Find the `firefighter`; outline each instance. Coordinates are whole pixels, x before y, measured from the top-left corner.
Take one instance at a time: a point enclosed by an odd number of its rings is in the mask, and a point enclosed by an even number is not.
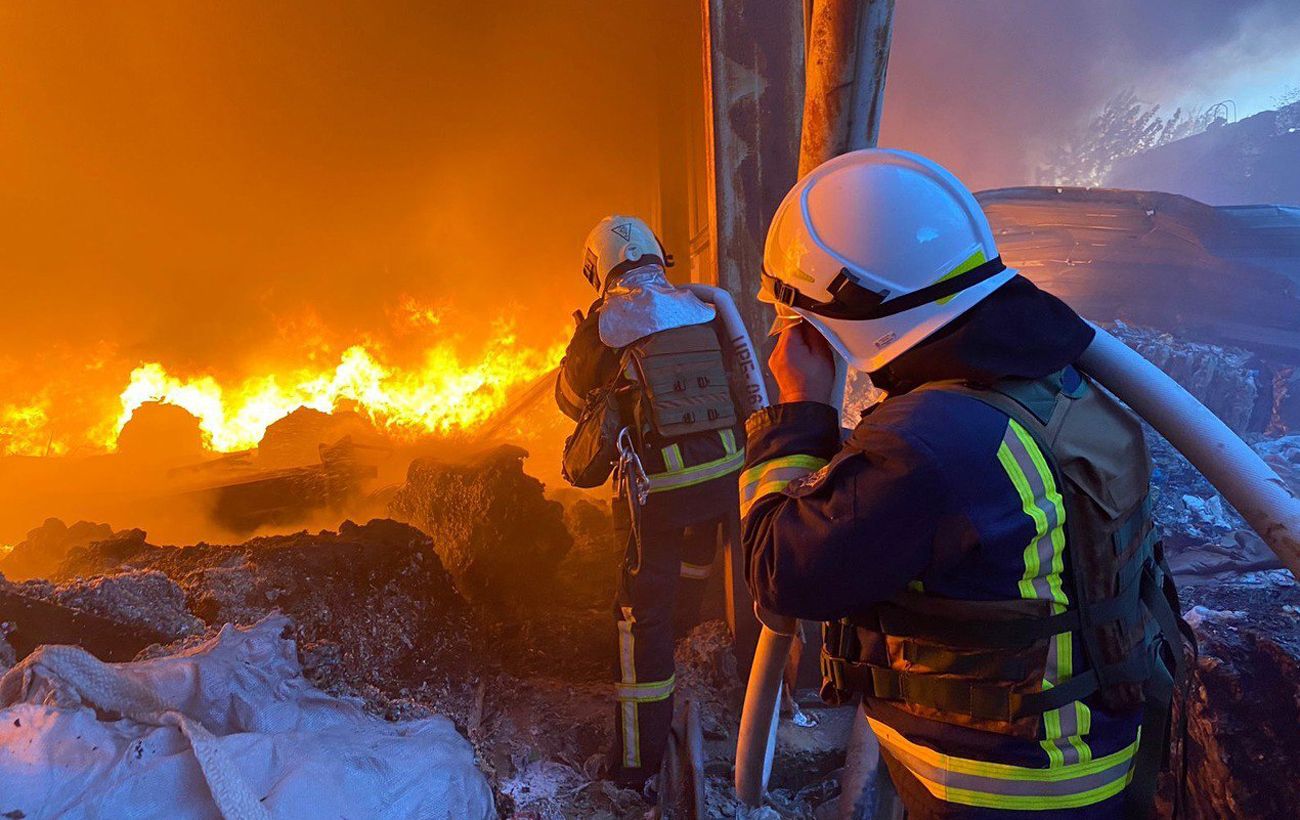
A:
[[[623,785],[639,788],[659,770],[672,719],[675,640],[695,624],[722,531],[738,529],[737,477],[744,458],[742,430],[714,307],[666,280],[665,269],[673,262],[649,227],[637,217],[611,216],[600,221],[586,240],[583,272],[599,296],[577,326],[557,377],[556,398],[561,410],[577,421],[593,409],[613,413],[621,451],[614,508],[616,536],[624,555],[614,610],[617,634],[615,736],[611,776]]]
[[[774,216],[765,249],[763,297],[789,319],[770,359],[780,402],[751,416],[740,496],[748,581],[760,609],[824,622],[823,697],[838,703],[858,696],[899,794],[912,817],[1115,817],[1150,812],[1156,773],[1168,748],[1165,730],[1173,681],[1182,669],[1181,629],[1147,501],[1152,464],[1137,419],[1073,365],[1094,335],[1091,327],[1063,303],[1004,266],[980,205],[953,175],[928,159],[900,151],[869,149],[831,159],[796,184]],[[886,392],[843,443],[831,398],[834,350]]]

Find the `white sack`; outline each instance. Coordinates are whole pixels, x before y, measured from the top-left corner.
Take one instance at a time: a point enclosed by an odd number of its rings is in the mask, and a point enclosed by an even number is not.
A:
[[[392,723],[367,715],[353,704],[317,691],[302,676],[286,617],[275,615],[242,630],[228,625],[215,638],[180,655],[133,663],[106,665],[78,647],[43,646],[0,678],[0,815],[34,818],[322,818],[495,818],[490,787],[474,763],[472,747],[445,717]]]

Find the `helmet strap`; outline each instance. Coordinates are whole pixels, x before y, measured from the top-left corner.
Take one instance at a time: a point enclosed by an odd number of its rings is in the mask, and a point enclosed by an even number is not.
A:
[[[949,297],[980,283],[1007,269],[999,256],[960,274],[946,278],[927,286],[891,299],[888,291],[873,291],[857,283],[847,268],[843,268],[827,288],[833,298],[828,302],[817,301],[805,295],[792,285],[773,277],[773,295],[778,302],[830,319],[860,321],[884,318]]]

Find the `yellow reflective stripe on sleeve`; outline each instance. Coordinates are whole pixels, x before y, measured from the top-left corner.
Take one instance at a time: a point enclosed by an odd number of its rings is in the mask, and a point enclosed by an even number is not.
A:
[[[667,472],[678,472],[684,470],[684,464],[682,457],[680,446],[676,443],[662,449],[662,454]]]
[[[649,475],[649,492],[654,493],[685,488],[718,478],[734,472],[743,466],[744,455],[741,451],[721,458],[677,471]]]
[[[622,683],[616,685],[616,699],[621,702],[645,703],[663,701],[673,694],[675,686],[675,675],[666,680],[646,683],[636,683],[632,684]]]
[[[1031,768],[966,759],[944,754],[908,740],[897,731],[882,722],[867,718],[881,744],[935,797],[951,803],[979,807],[1020,810],[1066,809],[1092,805],[1117,794],[1125,788],[1132,776],[1133,760],[1140,737],[1119,751],[1094,760],[1050,768]]]
[[[748,514],[749,510],[756,501],[767,495],[781,492],[791,482],[818,470],[828,463],[826,459],[804,454],[794,454],[764,461],[745,470],[740,477],[740,511],[742,517]]]
[[[712,575],[712,565],[693,564],[681,560],[679,574],[681,578],[692,580],[706,580]]]
[[[1018,587],[1022,598],[1049,601],[1055,613],[1063,612],[1070,601],[1062,586],[1064,562],[1066,510],[1049,464],[1032,436],[1016,420],[1010,420],[997,456],[1017,492],[1024,512],[1034,522],[1035,532],[1023,554],[1024,570]],[[1078,701],[1043,714],[1043,747],[1050,767],[1061,767],[1092,760],[1092,751],[1084,739],[1091,719],[1086,705]],[[1073,673],[1071,633],[1063,633],[1050,638],[1042,686],[1047,690],[1071,679]]]

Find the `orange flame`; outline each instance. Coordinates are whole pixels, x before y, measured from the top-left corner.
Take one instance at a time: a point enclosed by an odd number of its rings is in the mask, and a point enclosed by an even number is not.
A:
[[[135,410],[150,400],[176,405],[196,416],[211,449],[224,452],[255,448],[269,425],[302,406],[326,412],[348,402],[392,434],[409,437],[471,430],[504,406],[513,387],[531,382],[557,366],[563,353],[562,343],[545,350],[522,349],[509,325],[497,323],[492,339],[477,361],[465,362],[449,344],[438,344],[426,350],[420,366],[406,369],[386,365],[364,344],[347,348],[334,368],[255,377],[236,385],[223,385],[209,375],[184,379],[171,374],[158,362],[137,366],[120,398],[121,413],[99,441],[110,450]]]
[[[45,399],[39,399],[35,402],[27,405],[11,404],[0,404],[0,452],[27,455],[60,455],[66,451],[66,444],[54,439],[47,429],[48,423],[49,402]]]

